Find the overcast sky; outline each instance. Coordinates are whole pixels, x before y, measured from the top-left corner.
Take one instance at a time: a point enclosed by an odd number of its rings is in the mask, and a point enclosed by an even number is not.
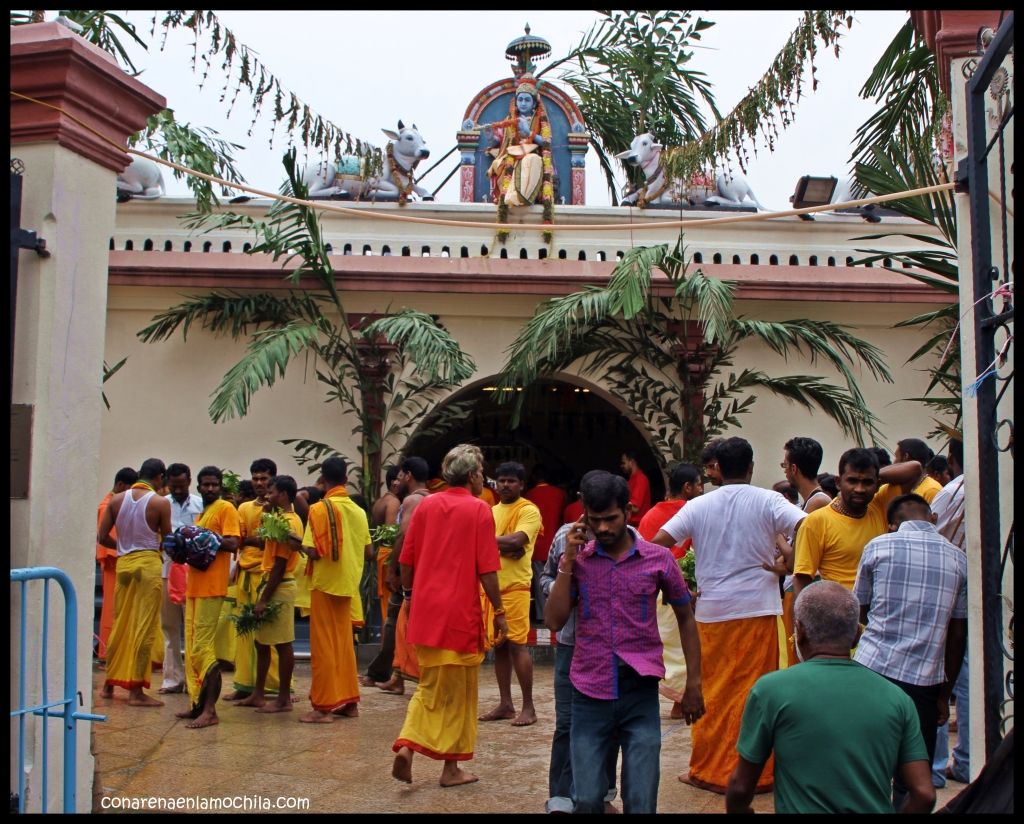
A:
[[[511,74],[504,52],[509,41],[521,35],[525,23],[552,44],[554,58],[565,54],[591,26],[597,15],[586,11],[350,11],[318,12],[217,10],[221,22],[258,55],[281,82],[318,112],[352,135],[380,146],[386,141],[380,128],[394,128],[398,119],[417,124],[432,153],[431,164],[455,145],[455,136],[470,100],[484,87]],[[826,48],[817,57],[819,89],[799,102],[794,125],[783,132],[773,153],[759,146],[747,177],[759,200],[771,210],[785,209],[799,177],[805,174],[846,176],[853,132],[876,107],[856,95],[875,62],[907,17],[906,11],[860,11],[842,40],[839,60]],[[273,150],[269,148],[270,120],[264,117],[248,137],[251,110],[242,100],[227,120],[214,72],[201,92],[190,68],[191,36],[183,31],[173,31],[161,53],[158,34],[135,64],[146,69],[140,79],[163,94],[180,119],[217,129],[224,137],[247,147],[238,156],[245,179],[258,188],[275,190],[284,176],[279,161],[287,146],[279,131]],[[801,17],[799,11],[710,11],[702,14],[717,24],[705,33],[691,65],[707,74],[713,84],[719,109],[727,113],[761,77]],[[588,205],[606,205],[611,201],[592,151],[588,155]],[[458,162],[455,153],[422,183],[432,191]],[[151,13],[131,12],[142,37],[149,42]],[[456,201],[455,177],[438,195],[439,202]],[[172,180],[165,170],[170,195],[186,195],[184,184]]]

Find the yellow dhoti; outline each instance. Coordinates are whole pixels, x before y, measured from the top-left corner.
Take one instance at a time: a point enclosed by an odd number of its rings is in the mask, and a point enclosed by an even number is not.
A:
[[[405,721],[400,733],[392,748],[396,752],[403,746],[434,759],[450,761],[466,761],[473,758],[477,735],[478,686],[479,666],[483,659],[483,653],[460,653],[449,650],[417,645],[416,650],[421,674],[418,687],[409,704]]]
[[[106,685],[115,685],[130,689],[150,687],[152,645],[160,630],[160,612],[162,595],[161,562],[160,554],[155,551],[137,551],[117,558],[115,594],[115,618],[107,646],[107,672]]]
[[[686,679],[686,666],[677,619],[674,610],[671,606],[659,602],[657,606],[658,627],[663,646],[663,657],[666,673],[659,686],[660,693],[674,702],[681,701]]]
[[[298,563],[293,572],[296,582],[296,590],[295,607],[299,608],[299,613],[301,617],[308,617],[310,613],[311,600],[310,577],[307,572],[308,559],[304,553],[299,553],[299,558]]]
[[[185,669],[187,689],[193,708],[197,707],[203,682],[212,667],[217,665],[218,656],[215,644],[219,620],[225,599],[220,597],[189,598],[185,605]]]
[[[529,584],[513,584],[507,589],[501,591],[501,600],[508,626],[508,641],[514,644],[523,645],[527,644],[530,627],[530,601],[531,593]],[[494,645],[494,608],[487,596],[481,591],[481,607],[486,649],[491,649]]]
[[[276,645],[292,643],[295,639],[294,616],[294,606],[296,585],[294,580],[288,579],[282,581],[275,590],[268,604],[281,603],[276,618],[271,622],[263,623],[254,633],[255,641],[262,645],[271,647],[271,668],[266,680],[268,687],[271,681],[270,674],[274,675],[274,684],[279,686],[279,666]]]
[[[221,599],[221,608],[215,633],[215,650],[217,659],[227,662],[234,662],[237,648],[237,634],[234,622],[231,620],[231,616],[236,610],[236,587],[233,583],[227,590],[227,596]]]
[[[150,654],[152,669],[156,670],[162,668],[163,661],[164,643],[162,627],[158,621],[151,648]],[[163,597],[161,591],[161,598]]]
[[[697,622],[701,646],[702,678],[706,715],[693,725],[689,779],[698,786],[724,793],[728,780],[738,761],[736,748],[744,706],[750,689],[760,676],[777,669],[779,656],[777,617],[771,615],[713,623]],[[769,757],[757,785],[757,792],[768,791],[773,785],[773,757]]]
[[[255,687],[257,662],[254,633],[239,637],[236,632],[234,663],[233,687],[237,692],[252,693]],[[258,599],[257,590],[263,578],[260,568],[248,570],[239,570],[238,579],[235,586],[236,596],[235,614],[239,614],[244,606],[254,604]],[[265,694],[277,694],[280,688],[278,652],[272,648],[270,665],[265,686]]]
[[[343,706],[360,700],[352,625],[352,598],[330,595],[319,590],[311,590],[310,640],[310,655],[312,674],[310,697],[313,708],[322,712],[330,712]]]
[[[786,591],[783,597],[783,613],[781,617],[780,656],[779,668],[783,669],[798,663],[795,653],[793,614],[794,597],[792,591]]]

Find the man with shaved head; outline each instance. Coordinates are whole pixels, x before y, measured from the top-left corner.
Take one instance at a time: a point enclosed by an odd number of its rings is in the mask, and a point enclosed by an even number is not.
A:
[[[935,801],[928,758],[913,702],[898,686],[850,658],[849,652],[859,637],[859,605],[856,597],[837,582],[821,581],[807,586],[795,600],[796,652],[802,664],[761,676],[747,696],[737,747],[740,761],[730,777],[726,795],[727,813],[752,812],[750,803],[765,763],[774,753],[775,813],[892,813],[891,778],[898,773],[909,793],[899,812],[930,813]]]

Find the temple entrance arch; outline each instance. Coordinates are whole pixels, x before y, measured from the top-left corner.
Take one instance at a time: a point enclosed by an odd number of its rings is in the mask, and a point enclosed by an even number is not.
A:
[[[650,481],[653,501],[664,498],[665,483],[654,451],[624,405],[605,390],[577,376],[562,374],[539,380],[524,390],[523,410],[517,428],[511,428],[512,403],[500,404],[495,401],[494,376],[474,382],[445,399],[409,440],[405,454],[422,456],[430,464],[432,473],[438,474],[443,456],[458,443],[474,443],[483,451],[488,472],[503,461],[514,460],[524,464],[529,474],[538,463],[545,466],[556,483],[574,485],[585,472],[594,469],[619,470],[619,458],[624,451],[632,450]]]

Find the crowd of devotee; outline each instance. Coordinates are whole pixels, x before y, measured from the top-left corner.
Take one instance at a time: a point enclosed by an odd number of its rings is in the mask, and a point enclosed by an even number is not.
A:
[[[919,438],[900,439],[892,457],[881,448],[848,448],[828,474],[819,442],[795,435],[762,461],[778,460],[782,479],[767,489],[753,485],[753,447],[739,436],[707,443],[697,463],[669,466],[665,501],[652,501],[652,485],[633,452],[623,452],[618,467],[581,467],[569,485],[549,467],[506,461],[488,465],[479,447],[463,444],[450,449],[438,468],[414,455],[387,469],[384,493],[371,503],[348,491],[345,459],[324,459],[316,485],[301,487],[269,458],[253,459],[247,481],[210,464],[198,469],[153,458],[119,471],[98,510],[96,558],[102,573],[103,598],[97,643],[105,699],[121,689],[140,713],[179,693],[185,725],[198,731],[216,724],[226,701],[257,713],[293,712],[301,723],[358,723],[361,690],[411,695],[403,727],[394,733],[392,776],[408,784],[439,761],[441,787],[452,787],[480,780],[462,765],[474,758],[480,722],[530,727],[538,722],[530,635],[542,623],[556,634],[548,813],[657,812],[662,746],[662,698],[672,702],[668,716],[691,726],[690,768],[677,780],[722,797],[725,812],[749,812],[754,794],[774,791],[775,812],[930,812],[938,785],[969,780],[963,445],[956,439],[938,456]],[[359,585],[372,569],[379,601],[380,652],[360,673],[353,636],[369,619]],[[294,695],[295,616],[308,617],[311,683],[308,697]],[[494,706],[478,706],[479,675],[488,653],[500,696]],[[950,702],[956,706],[957,746],[949,752]]]

